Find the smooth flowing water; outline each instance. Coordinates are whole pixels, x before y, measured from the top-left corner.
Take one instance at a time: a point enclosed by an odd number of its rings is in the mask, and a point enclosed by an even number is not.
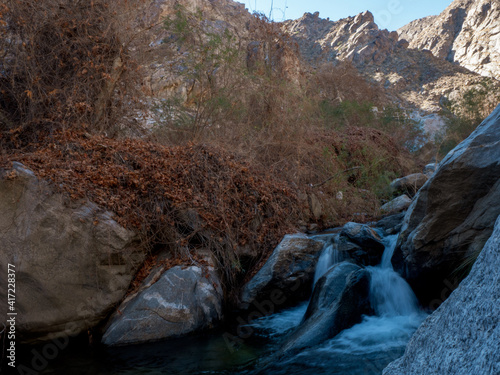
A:
[[[364,317],[362,322],[315,347],[309,348],[292,357],[264,369],[258,366],[279,349],[284,337],[300,323],[307,308],[307,302],[293,308],[256,320],[250,327],[255,334],[241,342],[236,350],[229,345],[224,332],[193,336],[163,342],[119,348],[89,348],[84,345],[70,348],[51,361],[38,373],[43,374],[105,375],[170,374],[255,374],[292,375],[346,374],[355,375],[380,374],[387,364],[402,355],[409,339],[426,315],[419,310],[417,300],[408,284],[392,269],[391,260],[397,238],[391,235],[385,239],[386,248],[380,265],[367,268],[371,274],[370,301],[377,315]],[[320,257],[316,272],[315,281],[341,259],[333,243],[328,240]],[[30,361],[33,356],[28,352],[24,361]]]
[[[316,267],[314,279],[314,286],[318,279],[322,276],[330,269],[332,265],[336,264],[342,261],[342,257],[335,244],[330,242],[325,245],[320,256]]]
[[[397,273],[393,269],[391,259],[395,249],[397,240],[397,235],[386,237],[385,242],[386,247],[380,265],[373,267],[367,267],[371,274],[370,295],[370,301],[377,315],[381,317],[394,316],[409,316],[421,313],[418,305],[418,301],[411,288],[405,280]]]

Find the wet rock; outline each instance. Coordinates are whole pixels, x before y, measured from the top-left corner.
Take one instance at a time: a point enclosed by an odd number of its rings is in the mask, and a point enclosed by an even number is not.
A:
[[[398,197],[385,204],[380,208],[383,213],[391,215],[405,210],[411,205],[412,200],[406,195],[402,195]]]
[[[350,258],[357,264],[366,266],[369,265],[375,265],[379,263],[385,247],[380,236],[375,229],[372,228],[367,225],[349,222],[343,228],[339,236],[338,243],[338,250],[343,254],[345,258]]]
[[[144,253],[139,249],[136,234],[122,227],[113,219],[113,214],[102,209],[90,202],[71,202],[63,195],[54,193],[47,183],[37,178],[34,173],[19,163],[14,163],[13,170],[0,171],[0,269],[7,270],[7,264],[15,264],[17,293],[16,304],[18,315],[16,322],[18,342],[35,342],[76,335],[93,327],[106,318],[113,307],[123,298],[136,271],[144,259]],[[0,292],[0,311],[4,317],[7,310],[7,288],[1,287]],[[7,286],[6,271],[0,274],[0,284]]]
[[[440,307],[424,321],[408,343],[404,356],[390,364],[384,371],[383,375],[391,375],[408,374],[412,375],[425,374],[455,374],[459,375],[478,374],[500,374],[500,327],[499,323],[500,311],[500,272],[500,217],[496,222],[495,229],[475,263],[469,275]]]
[[[462,262],[464,257],[481,249],[492,232],[494,222],[500,212],[500,105],[471,135],[448,154],[441,162],[436,172],[416,196],[406,215],[396,251],[404,261],[397,269],[409,282],[422,302],[427,303],[440,296],[445,280],[454,280],[455,270]]]
[[[317,282],[303,320],[299,326],[286,340],[278,355],[291,355],[304,348],[317,345],[335,336],[343,330],[348,328],[361,321],[362,315],[371,313],[369,298],[369,287],[370,277],[368,271],[348,262],[343,262],[333,267],[323,276]]]
[[[254,301],[260,302],[270,299],[271,294],[276,291],[280,291],[283,295],[286,301],[280,307],[284,307],[306,298],[310,292],[317,261],[324,243],[310,238],[302,234],[286,235],[281,243],[277,246],[269,259],[259,271],[243,288],[239,304],[239,308],[244,309],[248,309]]]
[[[185,268],[176,266],[163,273],[157,280],[154,271],[149,277],[138,292],[128,298],[121,304],[109,323],[102,339],[103,344],[111,346],[142,343],[180,336],[195,332],[200,330],[214,327],[222,319],[222,289],[218,278],[212,269],[204,270],[196,265]]]
[[[380,220],[376,223],[376,227],[379,228],[384,231],[385,235],[389,235],[397,233],[401,230],[402,225],[405,214],[403,211],[402,213],[400,213],[388,216]]]
[[[394,180],[390,185],[393,192],[399,192],[404,193],[411,197],[413,197],[420,188],[427,182],[428,178],[425,174],[421,173],[416,173]]]

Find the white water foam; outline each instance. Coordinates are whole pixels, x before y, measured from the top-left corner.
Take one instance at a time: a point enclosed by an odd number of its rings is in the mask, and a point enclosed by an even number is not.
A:
[[[279,336],[299,325],[307,308],[308,304],[309,303],[305,302],[297,306],[268,316],[266,316],[255,320],[251,325],[253,327],[265,331],[269,337]]]
[[[381,263],[375,267],[367,267],[371,275],[370,292],[370,301],[374,309],[377,316],[409,316],[413,314],[419,314],[418,300],[407,282],[397,273],[393,269],[391,261],[397,242],[397,235],[386,237],[385,242],[386,247],[383,254]]]

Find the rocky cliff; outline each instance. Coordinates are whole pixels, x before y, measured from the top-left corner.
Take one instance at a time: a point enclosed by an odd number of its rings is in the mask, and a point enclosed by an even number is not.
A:
[[[398,33],[380,29],[374,22],[373,15],[367,11],[356,16],[334,21],[320,18],[318,13],[308,13],[296,20],[283,22],[282,26],[298,43],[302,56],[313,66],[340,61],[351,61],[365,77],[380,84],[394,102],[399,103],[402,107],[420,110],[424,112],[439,112],[441,100],[459,95],[466,90],[484,81],[479,75],[434,55],[428,51],[420,51],[407,47],[412,47],[405,39],[405,34],[398,36]],[[425,27],[417,23],[415,28]],[[408,30],[415,33],[412,25]]]
[[[416,21],[397,32],[380,29],[374,21],[373,15],[368,11],[355,16],[333,21],[319,17],[319,13],[305,13],[301,18],[272,25],[277,26],[297,44],[298,50],[286,49],[282,40],[271,48],[281,49],[278,60],[272,64],[291,81],[302,82],[322,64],[336,64],[340,61],[351,61],[364,77],[379,86],[379,91],[389,95],[390,100],[411,111],[419,111],[422,116],[440,111],[442,100],[457,97],[468,89],[476,87],[485,81],[478,73],[484,74],[485,70],[495,71],[498,67],[495,43],[494,21],[497,13],[497,5],[481,7],[484,20],[470,16],[470,28],[475,29],[477,22],[482,26],[482,34],[477,32],[466,34],[461,28],[461,36],[454,42],[462,11],[454,11],[449,20],[435,16]],[[262,25],[242,4],[229,0],[187,0],[179,2],[189,11],[199,10],[203,16],[202,28],[206,30],[228,30],[234,37],[235,46],[245,52],[247,67],[256,56],[261,60],[269,59],[269,46],[264,46],[276,37],[276,28],[267,34],[268,41],[263,41]],[[147,24],[158,24],[151,29],[151,40],[147,66],[149,72],[148,87],[154,97],[170,97],[174,95],[189,99],[189,84],[181,80],[176,72],[182,65],[186,51],[178,50],[164,42],[168,34],[161,26],[163,19],[175,13],[175,3],[158,0],[151,4],[144,18]],[[434,47],[416,44],[422,34],[437,35]],[[464,45],[468,43],[474,46],[458,49],[453,46]],[[454,50],[453,59],[445,59]],[[462,0],[461,5],[475,2]],[[461,66],[450,61],[461,61]],[[479,65],[483,67],[480,71],[474,67]],[[476,13],[476,6],[470,8]],[[438,30],[438,26],[446,31]]]
[[[456,0],[439,15],[427,17],[413,21],[398,30],[400,38],[409,41],[409,47],[421,50],[428,49],[438,58],[457,63],[470,70],[485,76],[500,78],[500,22],[500,2],[496,0]]]

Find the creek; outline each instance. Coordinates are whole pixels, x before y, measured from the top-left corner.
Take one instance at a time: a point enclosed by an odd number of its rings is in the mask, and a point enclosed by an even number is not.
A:
[[[276,360],[272,357],[289,333],[300,324],[307,308],[307,302],[286,310],[256,320],[250,325],[253,335],[240,341],[236,348],[229,344],[225,330],[160,342],[119,348],[91,347],[75,343],[50,362],[39,374],[91,374],[96,375],[121,374],[125,375],[148,374],[274,374],[278,375],[305,374],[348,374],[352,375],[380,374],[388,363],[401,356],[410,337],[426,316],[420,309],[416,298],[408,284],[392,268],[391,259],[396,243],[397,235],[384,238],[385,249],[380,265],[365,268],[370,272],[370,302],[375,312],[374,316],[364,316],[361,322],[316,346],[304,349],[297,354]],[[341,255],[326,240],[316,268],[315,282],[331,267],[342,260]],[[25,360],[30,361],[31,354],[26,352]]]

